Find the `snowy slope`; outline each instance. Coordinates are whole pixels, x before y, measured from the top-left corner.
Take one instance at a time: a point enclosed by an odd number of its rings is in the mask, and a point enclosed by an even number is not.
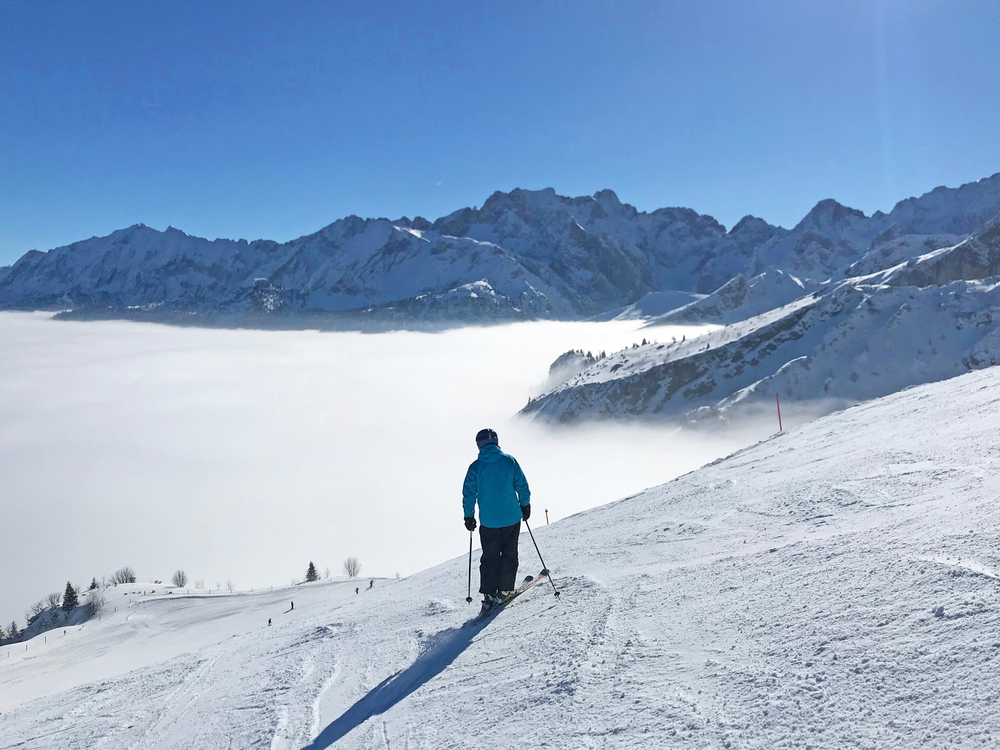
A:
[[[706,323],[728,324],[748,319],[773,309],[789,304],[815,288],[815,284],[806,285],[799,279],[785,272],[775,269],[746,280],[742,275],[735,277],[711,294],[681,307],[651,318],[648,322],[649,326]]]
[[[632,304],[619,309],[612,310],[594,317],[593,321],[600,322],[611,320],[646,320],[660,316],[703,298],[708,295],[689,292],[671,291],[649,292]]]
[[[894,224],[890,229],[874,238],[870,249],[857,261],[842,269],[836,275],[837,279],[868,276],[918,258],[936,250],[952,246],[962,241],[962,236],[950,234],[923,235],[919,234],[901,235]]]
[[[853,280],[804,297],[786,306],[681,343],[653,343],[637,349],[628,349],[595,363],[580,374],[528,404],[522,413],[558,422],[617,417],[739,416],[773,405],[776,392],[788,407],[812,402],[810,408],[831,409],[843,404],[879,397],[908,386],[942,379],[1000,362],[1000,280],[957,281],[947,285],[922,288],[869,285]]]
[[[444,748],[832,748],[992,747],[1000,731],[998,672],[1000,609],[995,431],[1000,372],[995,368],[912,389],[820,419],[639,495],[536,529],[535,535],[564,593],[558,601],[540,587],[485,625],[463,627],[473,608],[464,603],[466,559],[456,559],[404,581],[382,582],[361,595],[340,584],[210,599],[160,597],[133,605],[37,651],[0,648],[0,748]],[[521,538],[522,573],[539,567],[529,539]]]

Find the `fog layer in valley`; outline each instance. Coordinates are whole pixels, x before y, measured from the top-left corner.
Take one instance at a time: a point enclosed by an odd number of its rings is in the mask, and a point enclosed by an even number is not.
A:
[[[462,526],[461,487],[467,465],[477,457],[473,437],[482,426],[498,429],[501,447],[518,457],[532,488],[533,523],[544,524],[546,507],[552,521],[663,482],[775,431],[771,420],[736,434],[682,433],[665,428],[606,425],[554,430],[513,416],[546,380],[549,363],[567,348],[616,350],[650,335],[635,323],[530,323],[429,334],[403,333],[376,334],[202,330],[120,322],[64,323],[42,314],[0,313],[0,567],[0,622],[22,621],[25,606],[72,581],[84,584],[123,565],[133,566],[141,580],[168,579],[177,567],[212,587],[231,578],[240,589],[285,584],[303,577],[309,560],[337,575],[347,555],[360,557],[363,576],[406,575],[468,550],[468,535]],[[657,341],[697,333],[694,328],[654,330]],[[522,545],[522,564],[528,571],[538,567],[533,550]],[[466,580],[456,580],[451,595],[464,591]]]

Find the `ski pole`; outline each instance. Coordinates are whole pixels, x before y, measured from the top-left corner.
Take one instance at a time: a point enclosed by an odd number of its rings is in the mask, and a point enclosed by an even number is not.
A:
[[[538,554],[543,567],[543,572],[548,578],[553,588],[555,597],[559,597],[560,593],[556,588],[554,582],[542,557],[536,541],[535,541],[529,525],[526,518],[525,521],[525,525],[528,529],[530,536]]]
[[[471,530],[470,533],[469,565],[468,582],[468,594],[466,599],[467,603],[472,603],[471,590],[471,577],[472,555],[473,537],[473,533]]]

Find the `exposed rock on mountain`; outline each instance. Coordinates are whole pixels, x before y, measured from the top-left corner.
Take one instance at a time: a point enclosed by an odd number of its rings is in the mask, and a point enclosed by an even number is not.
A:
[[[888,274],[888,283],[899,286],[911,285],[918,286],[942,285],[957,280],[973,280],[1000,277],[1000,218],[992,222],[969,238],[957,244],[925,254],[900,267],[892,269]]]
[[[581,350],[571,350],[564,353],[554,360],[550,366],[547,383],[547,388],[555,388],[580,373],[600,359],[591,352],[585,352]]]

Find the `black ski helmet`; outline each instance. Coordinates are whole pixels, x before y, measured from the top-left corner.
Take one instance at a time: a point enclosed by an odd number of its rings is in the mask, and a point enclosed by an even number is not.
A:
[[[498,445],[498,437],[496,432],[491,429],[487,428],[479,431],[476,436],[476,443],[478,448],[482,448],[487,445]]]

